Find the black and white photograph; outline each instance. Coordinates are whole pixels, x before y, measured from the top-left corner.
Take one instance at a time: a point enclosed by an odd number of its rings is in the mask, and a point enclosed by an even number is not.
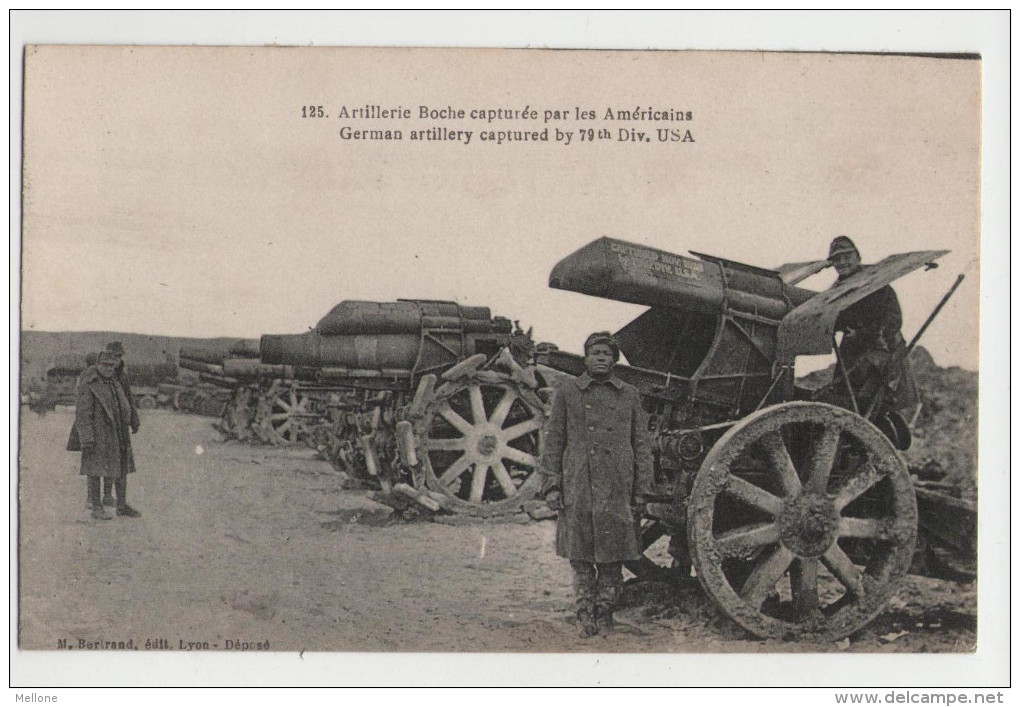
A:
[[[991,364],[1005,379],[986,381],[987,317],[995,315],[1006,232],[988,249],[986,197],[1002,187],[983,178],[989,61],[978,45],[877,51],[720,47],[384,42],[209,41],[28,41],[10,52],[21,64],[20,160],[12,153],[12,260],[20,289],[12,302],[12,647],[27,685],[302,684],[255,668],[266,660],[365,661],[371,673],[321,675],[312,684],[598,685],[597,672],[556,673],[556,660],[674,666],[662,684],[780,686],[955,684],[923,661],[936,653],[977,676],[962,685],[1009,684],[988,653],[1003,649],[1009,589],[1007,437],[1008,363]],[[192,677],[101,672],[107,659],[194,660],[241,666]],[[758,668],[728,682],[729,665],[767,654],[779,666],[771,679]],[[374,14],[281,13],[283,19],[367,22]],[[123,13],[143,24],[224,13]],[[832,672],[790,670],[792,655]],[[423,653],[428,660],[404,675],[393,670]],[[506,13],[508,20],[541,22],[542,13]],[[394,13],[432,23],[443,15]],[[625,672],[601,684],[635,684]],[[72,665],[64,678],[42,666]],[[591,12],[600,25],[623,16]],[[692,13],[711,25],[720,13]]]

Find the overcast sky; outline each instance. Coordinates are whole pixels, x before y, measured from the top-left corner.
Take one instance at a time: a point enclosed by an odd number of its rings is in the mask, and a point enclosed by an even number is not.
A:
[[[943,365],[977,366],[980,98],[980,62],[912,57],[759,53],[672,53],[254,48],[76,48],[29,49],[26,68],[23,330],[106,330],[188,336],[242,336],[303,331],[341,299],[447,298],[481,306],[534,327],[536,337],[576,351],[588,331],[621,327],[643,309],[547,288],[548,273],[558,260],[601,235],[681,253],[695,250],[766,267],[824,257],[831,237],[847,233],[869,261],[909,250],[952,249],[939,270],[911,275],[897,282],[908,339],[960,271],[969,278],[922,342]],[[463,108],[592,108],[601,127],[653,130],[663,123],[607,123],[604,110],[645,106],[691,110],[693,120],[670,125],[692,132],[693,145],[607,141],[587,144],[482,144],[479,130],[523,127],[522,122],[418,121],[418,105]],[[340,106],[407,106],[415,116],[409,121],[339,120]],[[408,129],[441,126],[475,132],[471,143],[412,143]],[[404,128],[402,142],[344,141],[337,136],[341,126]],[[306,104],[323,105],[330,118],[301,119]],[[833,280],[830,270],[812,282],[823,288]],[[577,130],[576,120],[547,126]]]

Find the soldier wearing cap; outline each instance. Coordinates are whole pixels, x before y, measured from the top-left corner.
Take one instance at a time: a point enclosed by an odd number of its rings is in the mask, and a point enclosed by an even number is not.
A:
[[[68,451],[82,451],[80,474],[87,477],[88,498],[93,519],[108,520],[112,517],[104,510],[100,495],[101,478],[113,479],[117,494],[117,515],[135,518],[141,514],[126,503],[126,488],[127,474],[135,472],[135,468],[129,430],[131,426],[131,407],[127,394],[117,378],[116,369],[119,359],[112,351],[104,351],[99,354],[96,365],[88,367],[79,377],[77,382],[75,420],[67,445]]]
[[[652,452],[647,437],[647,421],[637,389],[611,374],[620,350],[615,338],[605,331],[590,335],[584,344],[586,372],[576,379],[563,382],[556,389],[546,430],[541,465],[544,495],[550,507],[560,511],[557,524],[556,553],[570,560],[573,571],[578,621],[584,638],[597,634],[599,629],[613,626],[613,612],[621,589],[623,562],[640,557],[641,549],[638,535],[639,509],[653,492]]]
[[[839,347],[839,353],[859,408],[863,413],[887,374],[885,367],[896,352],[906,346],[901,333],[902,314],[896,293],[889,284],[856,302],[840,313],[836,321],[835,330],[843,334]],[[828,259],[838,273],[837,284],[851,277],[864,269],[859,251],[853,241],[844,234],[831,241]],[[843,374],[837,369],[833,381],[837,390]]]

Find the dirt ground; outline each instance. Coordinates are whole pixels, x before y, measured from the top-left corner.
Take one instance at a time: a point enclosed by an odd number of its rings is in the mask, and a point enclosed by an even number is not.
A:
[[[695,588],[672,594],[665,585],[627,585],[616,631],[582,640],[573,622],[569,565],[553,553],[554,522],[474,521],[459,525],[401,521],[362,491],[342,491],[332,468],[307,449],[260,447],[218,441],[210,419],[158,411],[148,413],[134,442],[138,472],[129,478],[129,502],[144,514],[138,519],[91,520],[77,454],[63,451],[74,413],[62,407],[43,418],[23,409],[20,459],[19,556],[19,645],[24,649],[56,649],[61,638],[76,649],[80,641],[133,641],[133,647],[162,646],[177,650],[191,642],[222,650],[232,643],[265,644],[273,651],[726,652],[963,652],[976,646],[976,600],[974,586],[914,577],[874,623],[848,640],[829,644],[764,641],[751,637],[722,616]]]

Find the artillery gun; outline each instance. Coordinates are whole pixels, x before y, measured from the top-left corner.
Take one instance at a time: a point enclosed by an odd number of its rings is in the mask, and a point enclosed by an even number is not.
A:
[[[650,307],[616,334],[629,365],[617,366],[616,375],[640,389],[656,451],[656,497],[647,505],[640,529],[645,556],[627,566],[637,577],[678,579],[694,576],[717,606],[740,626],[760,637],[808,637],[835,641],[863,627],[881,611],[913,564],[918,524],[918,502],[908,469],[893,444],[910,445],[894,415],[895,397],[857,411],[831,404],[845,374],[818,393],[801,389],[794,382],[795,357],[832,352],[835,320],[842,310],[901,276],[941,257],[947,251],[924,251],[891,256],[819,294],[796,286],[806,275],[820,271],[825,263],[773,271],[698,253],[688,257],[603,237],[561,260],[550,273],[549,287]],[[972,529],[975,509],[925,491],[921,527],[946,529],[945,513]],[[574,376],[584,372],[583,357],[548,349],[535,356],[539,364]],[[974,553],[973,533],[964,531],[959,550]],[[896,385],[899,378],[890,368],[884,386]]]
[[[258,359],[182,350],[182,365],[237,391],[223,421],[234,436],[249,437],[270,444],[308,442],[350,478],[379,488],[379,500],[401,508],[412,502],[429,510],[488,515],[516,510],[533,497],[539,485],[536,471],[540,428],[544,418],[544,403],[538,394],[539,380],[525,367],[531,346],[530,336],[515,330],[509,319],[492,316],[489,309],[433,300],[401,300],[394,302],[343,301],[334,307],[312,330],[302,334],[261,336]]]
[[[197,392],[190,389],[172,391],[174,408],[198,411],[210,401],[220,419],[216,426],[226,437],[248,441],[254,439],[253,419],[259,384],[257,369],[259,356],[258,343],[253,340],[240,339],[218,348],[196,347],[182,347],[179,354],[180,368],[195,372],[202,385]]]

